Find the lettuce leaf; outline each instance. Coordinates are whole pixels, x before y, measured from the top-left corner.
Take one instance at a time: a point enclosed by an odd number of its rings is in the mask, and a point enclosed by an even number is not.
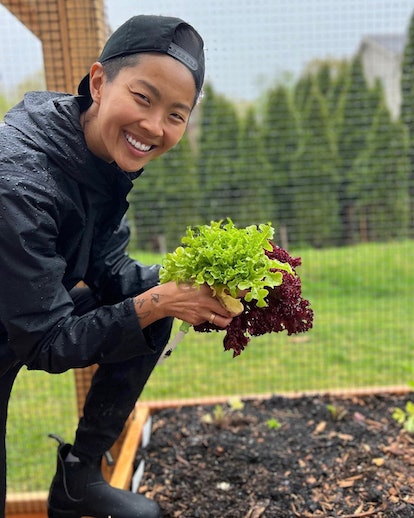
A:
[[[178,247],[175,251],[166,255],[160,270],[160,282],[165,283],[170,281],[181,282],[189,282],[195,285],[207,284],[212,288],[216,296],[220,298],[227,307],[236,308],[241,306],[234,306],[240,291],[249,290],[244,299],[248,302],[255,300],[258,307],[267,307],[266,297],[270,289],[280,285],[283,280],[283,274],[279,270],[283,270],[293,275],[294,271],[290,265],[268,257],[264,251],[272,250],[271,240],[275,231],[270,223],[248,226],[244,228],[237,228],[229,218],[225,221],[213,221],[208,225],[201,225],[187,228],[185,235],[181,239],[182,246]]]

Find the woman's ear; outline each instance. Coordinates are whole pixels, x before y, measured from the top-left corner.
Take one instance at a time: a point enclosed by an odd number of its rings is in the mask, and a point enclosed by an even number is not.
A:
[[[89,79],[90,91],[93,101],[99,103],[101,98],[102,91],[102,87],[104,83],[104,76],[105,78],[104,68],[102,64],[96,61],[91,67],[89,74],[90,78]]]

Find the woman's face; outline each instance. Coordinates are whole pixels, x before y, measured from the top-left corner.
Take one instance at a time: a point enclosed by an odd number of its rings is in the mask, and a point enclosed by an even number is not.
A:
[[[88,146],[93,153],[108,162],[115,162],[123,171],[132,172],[140,169],[151,160],[166,152],[177,144],[185,132],[194,102],[196,92],[194,80],[191,73],[186,66],[168,55],[158,54],[141,54],[135,66],[122,68],[114,79],[108,83],[102,64],[94,63],[90,73],[90,86],[93,103],[85,114],[84,123],[85,136]]]

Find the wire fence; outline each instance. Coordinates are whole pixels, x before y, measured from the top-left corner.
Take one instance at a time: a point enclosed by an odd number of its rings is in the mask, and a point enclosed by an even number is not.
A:
[[[379,7],[377,2],[323,0],[291,1],[213,2],[207,15],[200,2],[178,2],[173,13],[167,1],[151,4],[151,13],[177,15],[193,23],[206,39],[207,77],[203,99],[194,111],[185,140],[168,154],[148,166],[130,194],[128,216],[132,231],[131,254],[142,261],[161,260],[164,254],[175,249],[188,226],[230,218],[238,226],[271,222],[275,229],[275,242],[303,260],[300,269],[303,296],[309,299],[315,314],[314,329],[303,335],[274,334],[254,338],[238,358],[222,352],[223,333],[198,333],[191,331],[170,358],[155,371],[144,393],[144,400],[173,399],[198,396],[238,395],[408,384],[413,380],[412,255],[414,251],[414,162],[413,155],[414,117],[414,33],[412,1],[398,0]],[[29,90],[47,88],[72,92],[97,55],[109,31],[134,14],[127,2],[30,2],[11,0],[0,3],[0,117]],[[71,372],[58,376],[23,371],[17,379],[10,407],[9,432],[9,485],[12,492],[45,489],[54,465],[54,453],[46,437],[52,431],[71,439],[77,420],[75,381]],[[36,465],[42,465],[42,474],[36,476]]]

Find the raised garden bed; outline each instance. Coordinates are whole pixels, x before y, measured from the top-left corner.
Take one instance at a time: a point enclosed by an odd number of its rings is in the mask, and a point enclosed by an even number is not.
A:
[[[116,468],[107,475],[113,486],[127,488],[137,483],[137,467],[145,468],[139,484],[139,491],[158,501],[162,508],[164,518],[306,518],[314,517],[337,518],[360,518],[372,516],[379,518],[408,518],[414,516],[414,437],[391,417],[396,407],[403,409],[414,396],[405,387],[378,391],[367,390],[350,393],[296,394],[248,398],[242,401],[219,398],[212,400],[181,401],[138,405],[135,414],[131,419],[117,454]],[[30,510],[30,500],[27,496],[23,507],[17,500],[9,503],[7,518],[35,516]],[[146,447],[138,447],[145,430],[144,424],[151,413],[152,434]],[[43,508],[44,502],[37,502],[37,508]]]

